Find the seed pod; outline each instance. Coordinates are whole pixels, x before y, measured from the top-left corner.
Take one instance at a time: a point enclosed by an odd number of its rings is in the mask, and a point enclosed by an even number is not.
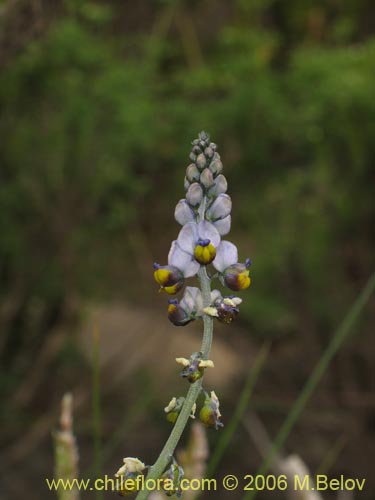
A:
[[[212,172],[207,168],[205,168],[201,174],[200,177],[200,181],[204,188],[207,189],[208,189],[213,186],[214,182],[214,180]]]

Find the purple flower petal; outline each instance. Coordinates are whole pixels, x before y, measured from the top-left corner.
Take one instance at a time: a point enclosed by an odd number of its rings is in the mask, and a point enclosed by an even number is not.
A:
[[[197,226],[197,230],[199,239],[203,240],[207,240],[208,238],[215,248],[219,246],[221,240],[220,235],[218,231],[213,224],[205,220],[202,220]]]
[[[218,196],[219,194],[226,193],[228,186],[227,181],[224,175],[220,174],[221,175],[218,175],[214,181],[214,185],[210,188],[208,192],[210,196]]]
[[[232,202],[230,196],[226,194],[220,194],[215,200],[209,208],[206,213],[209,219],[213,220],[213,221],[224,218],[230,214],[232,206]]]
[[[195,218],[194,212],[185,199],[181,199],[178,203],[175,209],[175,220],[180,224],[183,226],[188,223],[194,221],[194,216]]]
[[[228,267],[238,262],[238,252],[236,246],[232,243],[228,241],[222,241],[217,249],[216,256],[212,264],[218,271],[222,272]]]
[[[179,246],[182,250],[186,252],[192,256],[194,253],[195,246],[197,241],[199,237],[198,235],[197,224],[194,222],[190,222],[183,226],[183,227],[180,231],[177,240]]]
[[[231,215],[229,215],[223,219],[220,219],[214,222],[213,224],[218,231],[221,236],[223,236],[229,233],[230,232],[231,224]]]
[[[186,252],[180,247],[177,241],[173,241],[171,247],[168,257],[168,264],[176,267],[181,270],[185,278],[193,276],[198,272],[200,265],[194,258],[193,255]]]
[[[180,302],[181,307],[189,314],[194,312],[196,313],[202,310],[202,298],[201,291],[196,287],[191,287],[187,286],[185,290],[183,297]]]

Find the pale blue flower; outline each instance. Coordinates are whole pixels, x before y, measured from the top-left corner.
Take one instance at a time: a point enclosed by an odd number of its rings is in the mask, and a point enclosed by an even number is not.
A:
[[[182,249],[177,240],[172,242],[172,244],[168,256],[168,265],[178,268],[183,274],[185,278],[191,277],[197,274],[200,264],[195,260],[194,255]]]

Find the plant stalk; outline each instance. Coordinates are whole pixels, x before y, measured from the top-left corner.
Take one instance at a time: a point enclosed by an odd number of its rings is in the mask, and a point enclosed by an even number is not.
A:
[[[147,487],[148,480],[157,480],[164,472],[173,454],[189,419],[193,406],[197,399],[201,391],[203,377],[190,386],[183,406],[175,424],[157,460],[150,468],[143,488],[137,495],[136,500],[146,500],[152,490]],[[213,318],[205,314],[203,317],[203,323],[204,327],[201,351],[203,355],[203,359],[208,359],[212,344],[213,332]],[[211,302],[211,281],[204,266],[201,266],[198,275],[200,283],[204,307],[208,307]]]

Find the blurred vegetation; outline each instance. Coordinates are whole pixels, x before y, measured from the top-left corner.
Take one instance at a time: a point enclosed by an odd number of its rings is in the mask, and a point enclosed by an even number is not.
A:
[[[55,8],[29,12],[22,1],[11,15],[3,5],[1,24],[10,31],[15,17],[30,16],[30,25],[40,18],[42,26],[7,51],[2,47],[3,58],[0,79],[0,169],[0,267],[1,387],[3,399],[12,392],[29,368],[51,329],[62,322],[75,321],[81,301],[94,298],[126,297],[134,301],[154,285],[148,267],[153,257],[164,255],[170,239],[178,231],[171,214],[176,200],[183,195],[182,178],[188,162],[189,143],[201,129],[207,130],[220,149],[234,202],[234,232],[242,251],[251,248],[254,287],[250,299],[244,302],[241,319],[258,337],[281,337],[288,334],[315,332],[322,341],[342,316],[373,268],[371,226],[373,222],[374,148],[375,134],[373,4],[365,1],[238,0],[231,2],[98,2],[69,0],[54,3]]]

